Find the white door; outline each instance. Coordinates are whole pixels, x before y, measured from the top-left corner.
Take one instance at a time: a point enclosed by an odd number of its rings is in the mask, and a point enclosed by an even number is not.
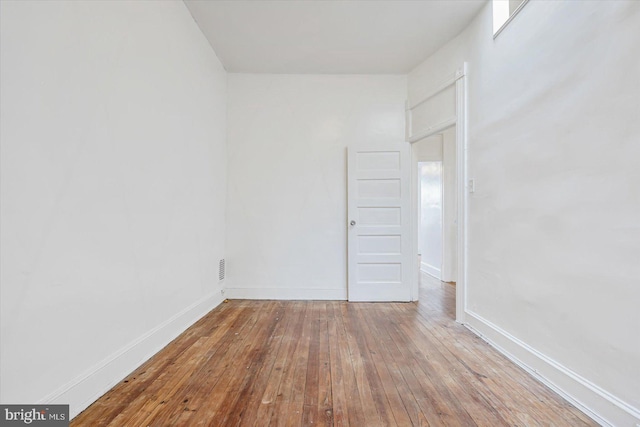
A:
[[[348,152],[348,301],[411,301],[411,283],[410,188],[411,155],[409,142],[396,142],[398,143],[375,144],[352,148]]]

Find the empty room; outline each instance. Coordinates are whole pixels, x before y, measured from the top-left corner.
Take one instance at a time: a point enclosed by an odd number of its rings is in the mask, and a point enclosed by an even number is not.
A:
[[[640,0],[263,0],[0,0],[0,426],[147,426],[640,426]]]

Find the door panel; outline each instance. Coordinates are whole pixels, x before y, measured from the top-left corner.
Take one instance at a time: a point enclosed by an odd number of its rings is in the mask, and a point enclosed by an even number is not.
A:
[[[348,150],[348,264],[349,276],[348,293],[350,301],[411,301],[410,255],[411,251],[410,224],[410,144],[403,142],[362,146]]]

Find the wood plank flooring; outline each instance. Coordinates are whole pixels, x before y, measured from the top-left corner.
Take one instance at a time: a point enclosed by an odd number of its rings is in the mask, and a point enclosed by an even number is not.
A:
[[[565,426],[598,425],[592,420],[502,356],[466,329],[454,322],[455,286],[423,277],[420,303],[360,303],[305,301],[229,301],[216,308],[74,419],[70,426],[367,426]]]

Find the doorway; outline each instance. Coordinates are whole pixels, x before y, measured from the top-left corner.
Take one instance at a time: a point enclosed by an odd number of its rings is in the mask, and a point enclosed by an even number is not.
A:
[[[443,161],[427,161],[418,163],[418,196],[419,200],[418,207],[419,211],[418,216],[419,223],[418,232],[418,243],[420,262],[420,271],[442,281],[443,248]]]
[[[416,142],[412,146],[414,160],[415,184],[417,199],[415,216],[417,221],[419,299],[430,300],[440,300],[445,293],[454,303],[450,306],[455,307],[455,286],[457,262],[457,191],[455,135],[455,127],[450,127],[440,133]]]
[[[421,274],[421,262],[418,232],[420,221],[418,207],[419,200],[418,162],[421,158],[422,143],[430,139],[439,139],[442,152],[442,159],[426,159],[426,161],[442,161],[442,261],[440,271],[440,278],[448,282],[455,282],[455,317],[457,322],[465,324],[467,275],[467,91],[467,67],[466,62],[446,79],[407,103],[406,140],[412,144],[412,189],[413,217],[412,225],[414,240],[413,293],[412,299],[418,299],[420,290]],[[444,159],[448,157],[449,163]]]

